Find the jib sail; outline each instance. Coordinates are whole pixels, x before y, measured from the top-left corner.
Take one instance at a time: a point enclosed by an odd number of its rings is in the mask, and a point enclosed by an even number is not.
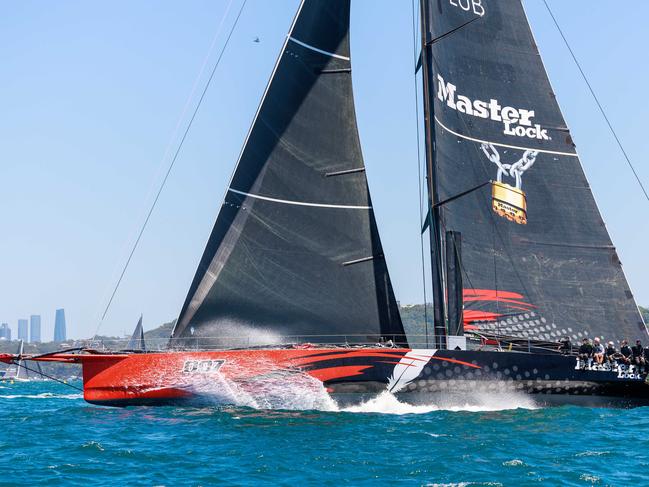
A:
[[[126,346],[126,350],[131,350],[146,351],[146,347],[143,326],[142,322],[144,317],[141,315],[131,337]]]
[[[462,232],[462,263],[464,283],[465,322],[486,331],[553,341],[566,334],[576,339],[586,336],[604,336],[611,339],[647,337],[644,325],[584,173],[574,145],[547,76],[520,0],[422,0],[427,45],[432,46],[428,75],[432,82],[427,96],[432,106],[438,200],[443,200],[492,179],[496,184],[447,204],[440,210],[442,230]]]
[[[304,0],[294,21],[246,141],[225,198],[174,331],[171,344],[206,346],[252,346],[303,340],[323,343],[376,341],[382,338],[404,343],[404,333],[375,222],[357,130],[352,90],[349,38],[350,0]]]

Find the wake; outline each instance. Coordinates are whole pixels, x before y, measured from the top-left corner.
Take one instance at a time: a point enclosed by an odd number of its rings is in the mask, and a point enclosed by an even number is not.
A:
[[[355,413],[374,413],[400,415],[413,414],[424,414],[436,411],[467,412],[484,412],[523,409],[537,409],[538,407],[531,398],[523,394],[517,393],[478,393],[469,398],[454,397],[432,399],[421,404],[412,404],[402,401],[390,392],[386,391],[376,397],[357,405],[340,409],[339,411]]]
[[[84,395],[80,394],[57,394],[46,392],[45,393],[35,394],[16,394],[0,395],[0,400],[5,399],[82,399]]]
[[[345,413],[367,413],[396,415],[417,414],[424,414],[437,411],[466,412],[485,412],[524,409],[532,410],[538,408],[533,399],[529,396],[519,392],[503,389],[495,391],[477,391],[470,394],[444,394],[419,400],[417,404],[411,404],[394,395],[387,390],[358,404],[352,405],[340,405],[329,395],[322,382],[306,374],[289,370],[275,372],[248,382],[236,383],[224,378],[220,374],[201,381],[194,381],[187,387],[196,397],[199,404],[238,406],[261,410],[319,411]]]

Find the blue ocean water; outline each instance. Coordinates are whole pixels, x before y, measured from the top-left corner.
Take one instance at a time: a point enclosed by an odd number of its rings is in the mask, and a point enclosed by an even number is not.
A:
[[[645,408],[623,410],[564,407],[532,410],[526,398],[498,398],[480,407],[455,406],[443,410],[434,405],[413,407],[398,403],[393,397],[384,397],[350,410],[267,410],[225,405],[198,408],[150,407],[118,409],[87,405],[76,391],[52,382],[0,384],[0,485],[111,485],[203,486],[218,485],[430,485],[447,486],[600,485],[649,485],[649,411]]]

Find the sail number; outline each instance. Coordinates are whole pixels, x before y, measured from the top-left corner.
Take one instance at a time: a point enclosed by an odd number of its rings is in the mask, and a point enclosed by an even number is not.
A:
[[[189,374],[198,374],[209,373],[218,371],[223,364],[225,360],[185,360],[182,372]]]
[[[474,14],[475,14],[481,17],[485,15],[485,10],[482,4],[482,0],[449,0],[450,4],[463,10],[468,12],[472,10]]]

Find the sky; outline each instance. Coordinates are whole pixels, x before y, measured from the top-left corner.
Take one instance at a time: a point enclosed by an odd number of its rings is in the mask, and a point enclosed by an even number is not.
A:
[[[65,307],[70,337],[87,338],[96,333],[116,335],[131,332],[142,313],[146,330],[177,317],[206,243],[243,141],[299,0],[249,0],[138,248],[104,321],[99,320],[161,181],[183,130],[242,0],[39,1],[1,2],[0,7],[0,288],[0,322],[9,322],[16,334],[17,319],[42,314],[44,339],[52,339],[55,309]],[[360,133],[374,205],[396,295],[402,303],[423,303],[419,231],[417,152],[411,6],[410,1],[354,0],[352,7],[352,55],[355,97]],[[523,1],[552,82],[582,158],[582,162],[638,303],[649,305],[649,285],[646,253],[649,231],[644,219],[649,207],[540,0]],[[610,0],[548,0],[645,184],[649,185],[647,114],[649,110],[646,19],[649,15],[649,2],[614,2]]]

